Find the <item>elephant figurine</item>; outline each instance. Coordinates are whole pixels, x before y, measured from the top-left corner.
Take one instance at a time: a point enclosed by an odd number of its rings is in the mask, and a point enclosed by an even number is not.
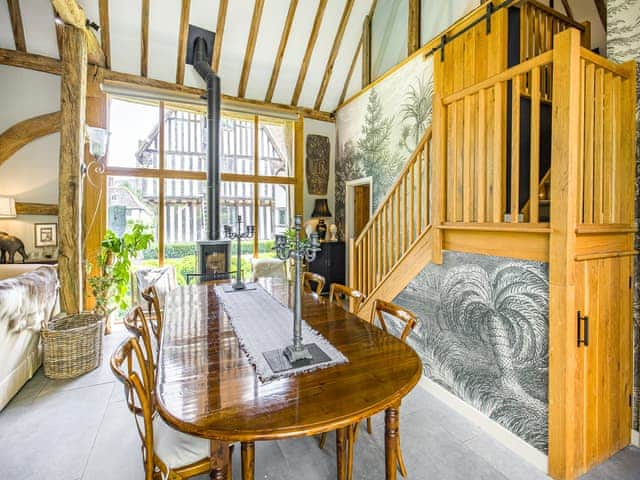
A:
[[[18,253],[22,256],[23,263],[28,257],[25,250],[23,242],[18,238],[5,232],[0,232],[0,263],[15,263],[15,254]]]

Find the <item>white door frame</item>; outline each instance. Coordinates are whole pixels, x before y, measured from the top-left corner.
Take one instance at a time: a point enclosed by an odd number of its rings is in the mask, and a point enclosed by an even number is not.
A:
[[[345,194],[345,238],[348,245],[349,240],[354,237],[354,187],[362,185],[369,185],[370,195],[370,218],[373,213],[373,190],[372,178],[371,176],[345,182],[346,189]]]

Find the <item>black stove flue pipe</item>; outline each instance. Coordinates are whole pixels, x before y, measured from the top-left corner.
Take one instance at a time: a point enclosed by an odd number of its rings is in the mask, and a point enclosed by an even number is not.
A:
[[[220,101],[221,95],[219,78],[213,70],[210,64],[211,55],[203,38],[199,37],[194,40],[193,53],[193,65],[196,71],[206,83],[207,95],[207,133],[208,137],[207,154],[208,165],[207,186],[207,199],[208,203],[207,214],[207,240],[220,240],[219,212],[220,194],[219,147],[220,117]]]

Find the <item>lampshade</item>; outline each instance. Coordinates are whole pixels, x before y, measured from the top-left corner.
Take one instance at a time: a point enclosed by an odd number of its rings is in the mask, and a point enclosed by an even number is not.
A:
[[[314,218],[321,217],[331,217],[332,215],[329,209],[327,199],[316,199],[314,209],[311,216]]]
[[[104,157],[106,154],[109,136],[109,132],[105,129],[86,126],[87,133],[87,137],[89,142],[89,147],[91,155],[98,159]]]
[[[15,199],[12,197],[4,196],[0,196],[0,218],[12,218],[16,217]]]

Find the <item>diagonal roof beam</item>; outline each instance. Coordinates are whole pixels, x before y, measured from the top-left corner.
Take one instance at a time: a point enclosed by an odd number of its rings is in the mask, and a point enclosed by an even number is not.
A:
[[[566,13],[569,18],[571,18],[571,20],[575,20],[572,10],[568,1],[569,0],[562,0],[562,3]]]
[[[301,66],[298,77],[291,100],[291,105],[296,106],[298,102],[307,72],[319,31],[320,25],[326,8],[327,0],[320,0],[317,10],[312,29],[308,42],[304,57]]]
[[[141,76],[146,77],[148,76],[148,61],[149,39],[149,20],[150,0],[142,0],[141,11],[141,43],[140,72]]]
[[[87,46],[89,63],[100,66],[105,66],[105,57],[100,45],[92,30],[87,25],[87,18],[85,12],[79,5],[76,0],[51,0],[54,9],[58,15],[65,24],[71,25],[84,32],[87,39]]]
[[[354,0],[347,0],[344,7],[341,19],[326,66],[315,104],[314,108],[319,109],[321,105],[332,74],[337,55],[339,51],[346,27],[354,4]]]
[[[58,53],[59,57],[62,58],[62,44],[63,38],[64,26],[61,20],[58,16],[55,10],[52,5],[52,10],[54,18],[54,22],[56,33],[56,37]]]
[[[254,6],[251,24],[245,54],[242,71],[239,84],[238,93],[238,98],[244,98],[245,94],[252,62],[254,54],[256,41],[259,31],[264,4],[264,0],[256,0]]]
[[[215,35],[214,46],[212,56],[212,61],[211,63],[213,71],[217,73],[219,71],[219,67],[221,54],[223,38],[226,21],[227,10],[228,6],[228,0],[220,0]]]
[[[185,64],[188,30],[190,8],[191,0],[182,0],[182,4],[178,42],[177,65],[176,72],[176,83],[180,85],[184,84]]]
[[[110,41],[109,9],[109,0],[99,0],[99,18],[101,27],[100,31],[101,35],[101,45],[105,58],[105,68],[111,68]]]
[[[607,10],[605,2],[605,0],[594,0],[598,14],[605,30],[606,32],[607,28]]]
[[[344,101],[346,97],[347,92],[355,67],[357,61],[363,45],[362,36],[361,36],[360,40],[354,54],[351,65],[346,78],[341,95],[339,100],[338,105],[341,105]]]
[[[16,50],[26,52],[26,43],[19,0],[7,0],[7,5],[8,7],[15,45]]]
[[[291,0],[290,2],[288,11],[280,41],[270,80],[265,98],[265,102],[271,102],[279,75],[279,73],[289,37],[296,9],[298,4],[298,0]]]

